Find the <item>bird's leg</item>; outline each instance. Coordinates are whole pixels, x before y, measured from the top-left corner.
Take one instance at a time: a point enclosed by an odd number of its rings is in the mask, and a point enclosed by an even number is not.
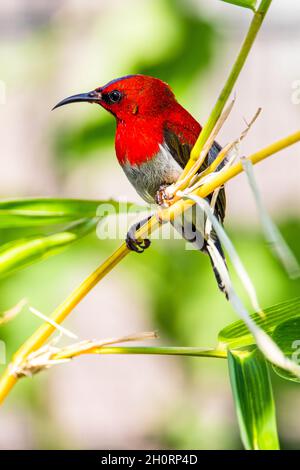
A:
[[[142,239],[138,240],[136,237],[136,231],[143,225],[148,222],[148,220],[152,217],[150,216],[140,221],[139,222],[132,225],[129,230],[126,237],[126,243],[127,247],[129,250],[134,251],[138,253],[141,253],[150,246],[151,242],[149,239]]]

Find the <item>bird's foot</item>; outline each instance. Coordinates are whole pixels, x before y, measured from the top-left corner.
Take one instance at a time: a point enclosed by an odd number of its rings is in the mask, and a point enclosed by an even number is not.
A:
[[[134,251],[137,253],[143,253],[145,249],[149,248],[151,241],[148,239],[137,239],[135,235],[137,230],[149,220],[149,216],[148,218],[141,221],[133,225],[129,230],[126,237],[126,245],[129,250]]]
[[[167,188],[171,187],[170,186],[165,184],[163,186],[162,184],[156,193],[155,198],[156,205],[157,204],[163,207],[169,207],[170,200],[174,197],[172,196],[170,196],[170,194]]]

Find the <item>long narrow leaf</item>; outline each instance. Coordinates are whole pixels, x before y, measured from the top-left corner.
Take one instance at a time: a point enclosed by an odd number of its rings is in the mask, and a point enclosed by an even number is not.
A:
[[[222,225],[215,216],[213,211],[210,205],[206,200],[199,197],[195,195],[182,193],[185,198],[193,200],[204,211],[206,216],[208,217],[218,236],[222,244],[227,252],[240,279],[243,284],[252,304],[253,308],[258,311],[261,311],[257,297],[255,288],[243,264],[230,239],[226,233]]]
[[[248,182],[255,200],[256,205],[265,237],[271,248],[274,254],[282,264],[291,279],[297,279],[300,275],[300,269],[298,261],[290,248],[286,242],[278,228],[272,220],[264,204],[255,178],[253,166],[250,160],[243,158],[241,160],[248,179]]]
[[[229,373],[236,411],[241,435],[242,441],[246,449],[251,450],[275,450],[279,449],[274,401],[271,383],[268,368],[266,361],[260,351],[256,347],[246,350],[228,351],[228,359]]]
[[[300,377],[300,365],[296,364],[285,356],[277,345],[268,334],[255,323],[240,298],[237,294],[231,281],[225,262],[213,243],[210,245],[208,238],[208,249],[213,248],[209,252],[218,270],[230,303],[236,312],[245,323],[253,336],[257,345],[267,359],[276,366],[286,369],[298,377]],[[197,196],[190,195],[189,197],[195,201],[202,209],[210,220],[221,242],[224,246],[234,264],[235,268],[240,275],[251,299],[252,303],[256,304],[256,294],[250,279],[239,258],[231,242],[219,221],[215,217],[211,208],[207,201]],[[261,310],[258,306],[258,310],[261,314]]]
[[[4,276],[16,271],[32,263],[43,259],[60,251],[89,233],[95,229],[98,219],[94,218],[95,219],[84,219],[69,227],[69,229],[46,236],[32,237],[14,241],[7,243],[0,248],[0,276]]]
[[[119,202],[114,200],[94,200],[37,198],[35,199],[18,199],[14,200],[0,201],[0,228],[5,228],[26,227],[52,225],[59,224],[86,218],[92,218],[96,216],[98,211],[102,204],[109,205],[114,209],[116,213],[123,212],[131,207],[132,203]],[[141,210],[145,210],[145,206],[140,206]],[[134,205],[135,209],[138,210],[139,206]]]
[[[250,316],[260,328],[261,327],[267,334],[272,334],[276,327],[286,320],[300,316],[300,298],[297,298],[281,303],[264,309],[264,319],[257,312]],[[233,348],[250,345],[255,343],[254,338],[243,321],[239,320],[231,324],[220,331],[218,338],[220,345],[226,346]]]
[[[257,0],[221,0],[224,2],[247,8],[251,9],[254,12],[257,4]]]

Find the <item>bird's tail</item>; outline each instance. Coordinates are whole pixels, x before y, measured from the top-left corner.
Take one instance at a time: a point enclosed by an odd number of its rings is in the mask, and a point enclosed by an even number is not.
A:
[[[181,218],[177,218],[171,223],[174,227],[186,241],[190,242],[197,250],[201,251],[209,256],[215,277],[219,288],[225,295],[228,300],[228,293],[222,275],[218,266],[217,257],[215,251],[217,251],[220,256],[218,257],[222,263],[223,260],[225,270],[228,270],[224,253],[220,242],[213,228],[208,236],[204,236],[205,231],[204,229],[206,221],[206,218],[201,209],[195,205],[186,212],[184,222]]]
[[[224,282],[221,275],[218,267],[216,263],[213,255],[211,251],[211,248],[215,248],[218,252],[220,254],[225,266],[226,270],[228,270],[228,269],[224,253],[220,242],[218,238],[215,240],[213,240],[212,244],[208,244],[206,241],[201,251],[208,254],[217,283],[219,288],[225,295],[227,300],[228,300],[228,293]]]

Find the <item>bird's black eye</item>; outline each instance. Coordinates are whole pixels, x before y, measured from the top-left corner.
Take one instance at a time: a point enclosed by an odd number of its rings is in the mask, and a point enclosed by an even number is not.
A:
[[[122,96],[121,92],[118,90],[113,90],[113,91],[109,93],[109,98],[111,103],[117,103],[121,100]]]

